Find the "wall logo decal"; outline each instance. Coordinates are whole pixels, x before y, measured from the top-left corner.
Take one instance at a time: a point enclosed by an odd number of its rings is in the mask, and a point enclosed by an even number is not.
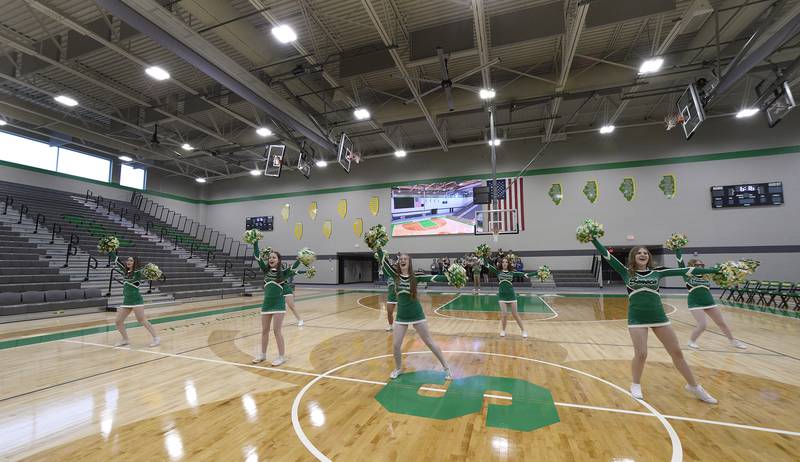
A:
[[[622,194],[625,199],[630,202],[635,198],[636,192],[636,185],[634,177],[625,177],[620,185],[618,189]]]
[[[379,205],[380,201],[378,196],[372,196],[369,202],[369,209],[370,211],[373,216],[377,216],[379,209]]]
[[[558,423],[560,420],[550,390],[520,379],[479,375],[466,377],[452,380],[443,396],[439,397],[422,396],[418,393],[421,386],[432,384],[445,384],[444,373],[437,371],[418,371],[400,375],[397,379],[392,380],[374,397],[388,412],[442,420],[448,420],[467,415],[481,412],[484,404],[484,393],[490,391],[501,391],[512,395],[511,405],[499,405],[491,404],[487,405],[486,427],[504,428],[526,432]]]
[[[281,212],[281,216],[285,222],[287,222],[290,215],[290,204],[286,204],[282,206]]]
[[[553,183],[548,192],[549,196],[555,205],[559,205],[563,198],[563,189],[562,184],[558,183]]]
[[[308,214],[311,220],[315,220],[318,212],[318,203],[315,201],[310,203],[308,210]]]
[[[599,184],[597,180],[590,180],[586,182],[586,183],[583,189],[583,193],[590,203],[594,204],[598,200],[599,196]]]
[[[323,235],[327,238],[325,239],[330,239],[330,237],[332,233],[332,221],[330,220],[325,220],[322,227]]]
[[[303,226],[302,222],[296,222],[294,226],[294,234],[297,240],[301,240],[302,239],[303,231]]]
[[[662,192],[668,199],[672,199],[675,197],[677,190],[677,186],[676,177],[671,174],[662,176],[659,184],[659,188]]]
[[[357,218],[353,223],[353,229],[354,233],[357,238],[361,236],[363,232],[363,221],[361,218]]]
[[[344,199],[340,199],[338,202],[337,207],[337,211],[340,217],[340,218],[344,219],[346,217],[347,213],[347,201]]]

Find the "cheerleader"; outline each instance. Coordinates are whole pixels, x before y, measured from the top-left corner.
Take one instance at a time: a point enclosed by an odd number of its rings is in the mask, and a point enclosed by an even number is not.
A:
[[[733,337],[730,329],[726,323],[721,310],[717,305],[710,290],[710,282],[702,277],[684,276],[684,280],[689,291],[687,302],[689,310],[696,321],[697,325],[691,334],[688,346],[693,349],[698,349],[697,340],[707,327],[706,315],[713,320],[728,339],[733,347],[746,350],[746,345]],[[704,268],[704,263],[698,259],[691,259],[688,263],[688,267],[699,268]],[[677,248],[675,252],[678,263],[681,268],[686,268],[681,250]]]
[[[447,278],[443,275],[415,275],[411,257],[407,254],[401,254],[395,267],[386,260],[384,252],[379,248],[376,253],[384,272],[388,278],[395,279],[397,303],[397,315],[393,325],[393,351],[395,368],[390,375],[391,380],[397,378],[402,372],[402,356],[401,352],[403,340],[409,325],[413,325],[420,337],[437,358],[443,367],[446,375],[446,380],[451,380],[452,376],[448,365],[441,350],[436,344],[431,336],[425,316],[421,305],[417,298],[417,282],[447,282]]]
[[[261,309],[261,319],[262,329],[260,353],[256,355],[252,361],[253,364],[259,363],[265,360],[269,337],[270,326],[272,326],[278,348],[279,356],[270,364],[277,367],[286,362],[282,325],[286,309],[286,305],[284,293],[284,288],[288,280],[297,274],[296,268],[300,265],[299,259],[289,268],[283,269],[280,253],[274,251],[270,252],[266,264],[260,254],[257,240],[253,245],[253,250],[255,258],[264,275],[264,297]]]
[[[293,274],[286,280],[283,290],[283,294],[286,304],[286,305],[293,314],[297,320],[297,326],[303,326],[304,322],[300,317],[295,307],[294,298],[294,288],[295,290],[294,281],[295,274]],[[295,271],[296,274],[301,274],[305,273],[305,271]]]
[[[712,404],[718,403],[696,380],[682,353],[678,340],[665,313],[659,292],[660,279],[673,276],[688,276],[717,273],[717,269],[693,268],[680,268],[652,269],[652,258],[648,248],[639,245],[630,250],[626,267],[618,260],[595,238],[591,240],[601,255],[622,278],[626,285],[628,293],[628,326],[634,349],[634,357],[632,361],[632,383],[630,389],[632,396],[642,400],[641,379],[647,356],[647,339],[650,328],[670,355],[675,366],[687,382],[685,389],[702,401]]]
[[[124,264],[120,262],[119,257],[115,257],[114,270],[122,276],[123,292],[123,304],[118,308],[115,322],[117,329],[122,336],[122,340],[113,346],[120,347],[129,345],[129,340],[125,324],[125,320],[133,310],[136,320],[152,335],[152,340],[148,347],[155,347],[160,345],[160,338],[155,329],[145,316],[144,309],[144,302],[139,287],[143,278],[138,259],[134,257],[128,257]]]
[[[506,337],[506,331],[508,312],[508,308],[510,308],[513,316],[519,327],[522,333],[522,338],[528,338],[528,333],[524,328],[521,317],[518,312],[518,303],[512,282],[515,277],[530,277],[532,273],[526,273],[511,270],[511,264],[507,257],[502,257],[500,261],[500,270],[491,264],[485,265],[489,272],[497,276],[499,282],[498,289],[498,301],[501,311],[501,326],[500,337]]]
[[[395,282],[395,279],[384,272],[387,278],[387,300],[386,305],[388,325],[385,330],[389,332],[393,330],[394,319],[394,315],[397,305],[397,294]]]

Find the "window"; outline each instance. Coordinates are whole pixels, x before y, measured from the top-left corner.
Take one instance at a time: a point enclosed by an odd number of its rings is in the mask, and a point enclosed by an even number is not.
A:
[[[16,163],[49,170],[56,170],[58,155],[57,148],[41,142],[13,135],[8,133],[0,132],[0,160]]]
[[[111,162],[109,160],[73,151],[67,149],[59,148],[57,171],[64,173],[105,182],[109,182]]]
[[[122,163],[120,173],[120,185],[134,188],[142,190],[145,189],[146,170],[133,167]]]

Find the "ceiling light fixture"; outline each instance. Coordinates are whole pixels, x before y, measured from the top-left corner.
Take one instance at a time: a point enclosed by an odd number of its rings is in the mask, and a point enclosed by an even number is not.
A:
[[[78,105],[78,102],[74,99],[66,95],[58,95],[54,97],[55,101],[61,104],[69,107],[73,107]]]
[[[495,140],[491,140],[487,143],[491,146],[492,145],[496,146],[500,146],[501,144],[501,140],[499,139],[493,139]]]
[[[496,94],[495,90],[491,89],[480,89],[479,93],[479,97],[484,100],[493,98],[497,95]]]
[[[370,118],[370,113],[367,109],[363,108],[356,108],[353,113],[357,120],[365,120]]]
[[[7,123],[4,119],[0,119],[0,126],[4,126],[8,124]]]
[[[615,128],[615,126],[613,125],[603,125],[599,130],[600,133],[603,134],[609,134],[614,132]]]
[[[321,159],[321,160],[316,161],[316,166],[322,168],[326,167],[328,164],[326,161]]]
[[[656,72],[661,69],[664,62],[663,58],[652,58],[647,60],[642,63],[639,70],[639,74],[648,74]]]
[[[191,145],[187,143],[183,143],[181,146],[182,149],[186,151],[190,151],[194,149]]]
[[[202,184],[207,182],[206,178],[203,178],[199,177],[195,179],[195,181]]]
[[[289,25],[281,25],[273,27],[271,31],[274,37],[280,42],[286,44],[297,40],[297,35],[293,29]]]
[[[394,153],[395,156],[399,158],[406,157],[407,154],[405,150],[399,149],[401,150],[396,150]]]
[[[165,70],[160,67],[156,66],[152,66],[145,69],[146,74],[152,78],[156,80],[161,81],[166,80],[170,78],[170,74]]]
[[[261,127],[256,130],[257,134],[262,137],[267,137],[271,135],[272,135],[272,131],[269,129],[265,127]]]
[[[131,157],[123,155],[122,155],[118,157],[118,159],[124,162],[132,162],[133,160]]]
[[[250,171],[250,174],[253,176],[260,176],[262,172],[258,169],[254,169]]]
[[[745,109],[741,109],[736,115],[736,118],[747,118],[752,116],[756,114],[760,111],[758,108],[743,108]]]

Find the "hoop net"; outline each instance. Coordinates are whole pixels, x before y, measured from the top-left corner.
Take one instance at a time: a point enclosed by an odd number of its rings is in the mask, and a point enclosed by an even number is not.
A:
[[[666,116],[664,120],[667,132],[679,125],[681,125],[685,122],[684,115],[677,113],[671,113]]]
[[[347,159],[358,164],[360,163],[362,158],[360,152],[357,152],[348,150],[346,156]]]

